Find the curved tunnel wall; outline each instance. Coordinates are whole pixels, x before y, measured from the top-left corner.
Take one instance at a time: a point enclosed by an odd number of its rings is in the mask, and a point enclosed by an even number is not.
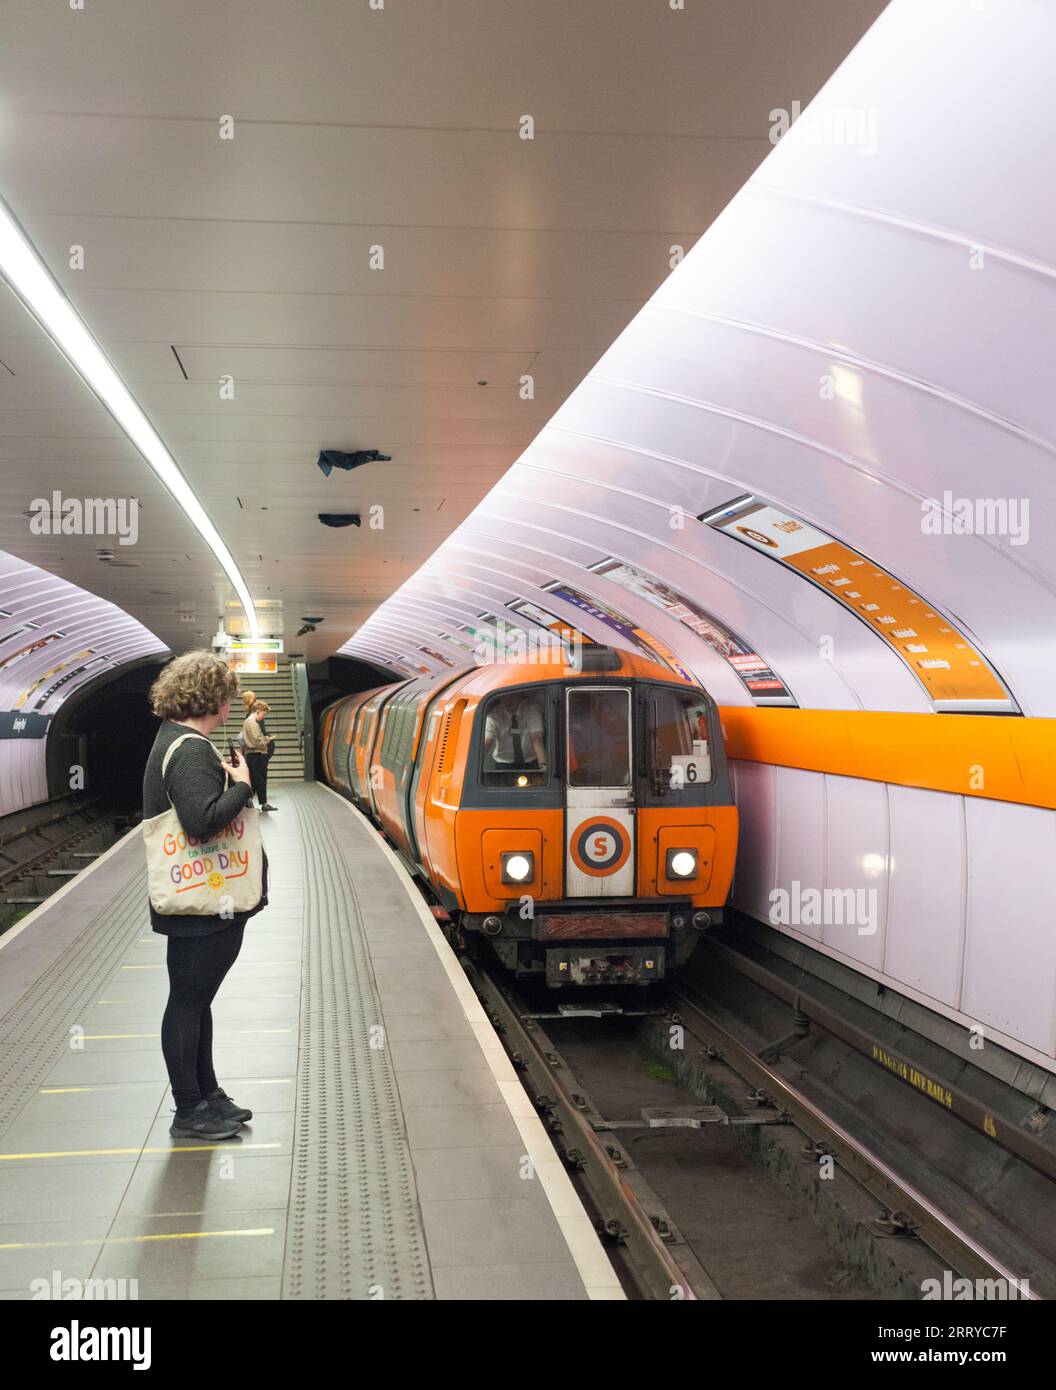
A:
[[[648,647],[705,683],[724,708],[744,832],[734,897],[742,908],[1051,1068],[1056,1058],[1056,915],[1047,876],[1056,842],[1051,780],[1056,684],[1052,357],[1056,202],[1047,176],[1047,54],[1056,45],[1056,10],[1035,0],[979,6],[968,0],[895,0],[748,183],[500,483],[425,566],[357,632],[345,650],[414,671],[466,660],[480,630],[501,620],[539,636],[538,621],[572,623],[597,640]],[[775,897],[814,888],[865,893],[874,908],[866,925],[774,920]]]
[[[115,605],[8,553],[0,552],[0,816],[18,810],[48,797],[47,743],[55,714],[76,690],[109,672],[114,674],[145,658],[164,655],[168,649],[148,629]]]

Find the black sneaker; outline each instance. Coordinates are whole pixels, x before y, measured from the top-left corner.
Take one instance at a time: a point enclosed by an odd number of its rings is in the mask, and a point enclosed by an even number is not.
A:
[[[269,803],[265,803],[260,809],[267,812],[273,811],[277,809],[275,806]]]
[[[252,1111],[238,1106],[222,1089],[219,1088],[207,1098],[207,1102],[216,1113],[227,1120],[236,1121],[240,1124],[246,1123],[252,1119]]]
[[[171,1138],[196,1138],[210,1140],[223,1139],[235,1136],[241,1126],[239,1121],[221,1113],[207,1100],[202,1100],[187,1118],[183,1119],[176,1115],[169,1131]]]

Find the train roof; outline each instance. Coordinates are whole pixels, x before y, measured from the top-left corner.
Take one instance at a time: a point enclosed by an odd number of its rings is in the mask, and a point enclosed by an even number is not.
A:
[[[647,679],[682,685],[689,684],[681,676],[656,662],[621,649],[591,645],[582,649],[581,660],[573,662],[562,660],[536,660],[521,662],[487,663],[468,669],[462,688],[480,692],[522,684],[546,681],[592,680],[620,678]]]
[[[437,671],[346,695],[335,703],[355,701],[358,705],[379,694],[405,689],[408,693],[424,696],[444,688],[449,691],[480,696],[498,689],[550,681],[638,679],[696,688],[676,672],[645,657],[620,649],[591,644],[582,648],[581,661],[549,660],[485,663]]]

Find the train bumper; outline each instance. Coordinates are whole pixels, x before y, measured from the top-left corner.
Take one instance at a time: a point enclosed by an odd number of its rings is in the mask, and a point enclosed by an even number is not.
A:
[[[551,948],[545,951],[546,982],[549,986],[609,984],[645,984],[664,978],[666,950],[665,946],[653,947],[603,946],[587,943],[580,945]]]
[[[613,904],[538,904],[531,916],[522,916],[518,908],[495,914],[463,914],[463,930],[485,935],[502,963],[521,977],[544,977],[550,986],[624,983],[646,985],[661,978],[686,962],[703,930],[721,921],[721,909],[698,910],[689,903],[658,906],[655,902],[646,904],[617,903]]]

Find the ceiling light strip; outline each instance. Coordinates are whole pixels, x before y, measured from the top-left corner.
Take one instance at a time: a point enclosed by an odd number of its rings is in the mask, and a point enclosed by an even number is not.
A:
[[[0,199],[0,271],[20,300],[111,414],[209,546],[228,577],[241,602],[254,639],[260,635],[257,616],[249,591],[234,559],[175,460],[42,260],[7,205]]]

